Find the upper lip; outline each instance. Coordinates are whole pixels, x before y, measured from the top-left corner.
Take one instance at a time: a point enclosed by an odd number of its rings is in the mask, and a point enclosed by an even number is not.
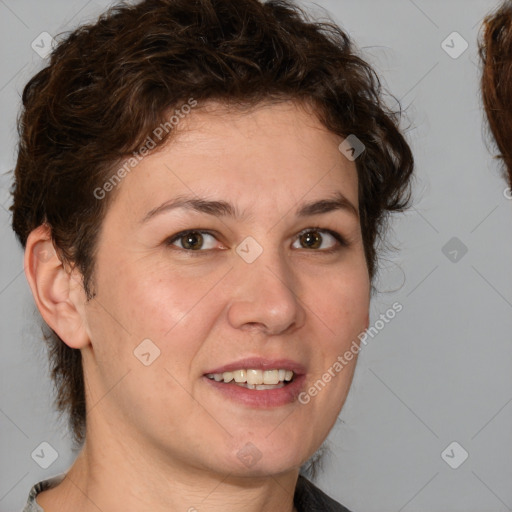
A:
[[[258,357],[252,357],[239,360],[205,372],[205,374],[211,374],[228,372],[241,369],[259,369],[263,370],[282,369],[293,371],[295,375],[303,375],[306,371],[305,367],[299,363],[289,359],[270,359]]]

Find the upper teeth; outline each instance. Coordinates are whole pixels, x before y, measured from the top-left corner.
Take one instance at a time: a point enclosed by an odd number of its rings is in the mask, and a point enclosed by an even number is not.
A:
[[[211,374],[207,374],[208,377],[217,381],[223,381],[227,383],[232,381],[254,385],[263,384],[277,384],[284,381],[291,381],[294,374],[292,370],[278,369],[269,370],[251,369],[241,369],[235,371]]]

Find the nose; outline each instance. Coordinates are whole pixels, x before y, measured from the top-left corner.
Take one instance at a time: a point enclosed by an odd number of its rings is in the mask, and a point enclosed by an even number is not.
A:
[[[300,284],[297,277],[285,262],[277,254],[271,255],[267,249],[256,261],[249,263],[239,260],[233,275],[237,282],[232,282],[233,292],[228,311],[228,320],[232,327],[243,330],[257,331],[267,335],[275,335],[294,331],[304,325],[306,314],[303,304],[298,296]]]

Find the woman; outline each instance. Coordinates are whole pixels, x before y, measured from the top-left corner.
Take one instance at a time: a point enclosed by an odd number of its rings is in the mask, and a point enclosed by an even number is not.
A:
[[[298,473],[319,448],[335,422],[349,390],[357,357],[343,358],[368,326],[371,285],[376,266],[376,246],[389,213],[407,206],[413,159],[394,116],[381,102],[379,81],[370,67],[355,54],[347,36],[337,26],[310,22],[300,10],[286,1],[230,0],[147,0],[131,6],[116,6],[93,24],[77,29],[55,48],[48,66],[31,79],[24,91],[14,192],[13,227],[25,250],[25,271],[38,309],[51,331],[50,358],[60,410],[67,413],[80,453],[69,471],[33,486],[25,510],[94,511],[339,511],[346,510]]]

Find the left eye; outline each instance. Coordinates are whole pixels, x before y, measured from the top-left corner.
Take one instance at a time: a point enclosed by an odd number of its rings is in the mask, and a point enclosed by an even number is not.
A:
[[[191,251],[196,251],[200,249],[210,249],[214,248],[214,244],[203,248],[205,236],[215,240],[214,236],[208,232],[204,231],[191,231],[183,232],[176,235],[168,240],[167,243],[169,245],[174,245],[175,242],[180,242],[181,246],[180,249]]]
[[[318,228],[309,228],[299,233],[297,242],[303,244],[303,247],[307,249],[319,249],[328,252],[336,250],[336,245],[345,246],[346,244],[342,236],[338,233],[327,230],[322,230]],[[328,247],[321,247],[326,238],[330,242]]]

